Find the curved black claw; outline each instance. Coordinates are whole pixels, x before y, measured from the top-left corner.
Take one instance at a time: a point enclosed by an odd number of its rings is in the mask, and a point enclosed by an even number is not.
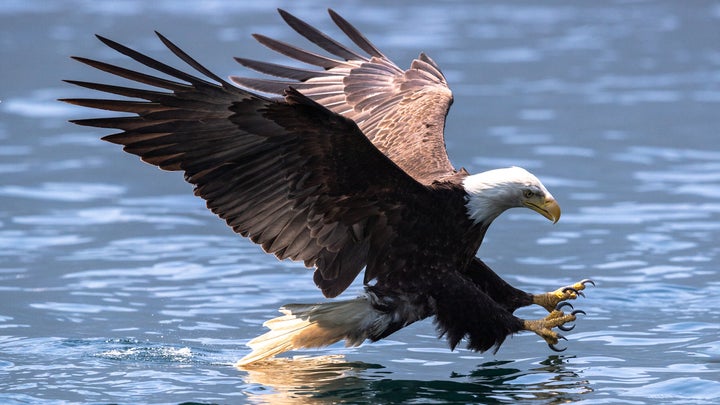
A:
[[[557,352],[562,352],[568,349],[567,348],[567,347],[560,349],[554,346],[556,345],[548,344],[549,348],[554,351]]]
[[[567,347],[561,349],[557,348],[554,344],[548,344],[549,348],[554,351],[557,352],[562,352],[568,349],[567,348]],[[568,341],[567,340],[565,337],[559,334],[558,333],[558,338],[561,339]]]
[[[590,284],[595,287],[596,286],[595,282],[591,279],[583,279],[585,280],[581,280],[579,283],[583,285]]]
[[[563,331],[567,332],[571,331],[575,328],[575,324],[573,324],[569,326],[561,325],[557,326],[557,328]]]
[[[581,314],[583,315],[587,315],[585,311],[581,310],[575,310],[570,313],[573,315]]]
[[[555,308],[556,310],[561,311],[562,309],[563,308],[568,306],[572,309],[574,309],[573,305],[570,303],[566,301],[565,301],[558,303],[558,304]]]
[[[563,294],[564,293],[572,293],[578,295],[576,296],[580,296],[585,297],[585,294],[583,292],[576,289],[572,287],[566,287],[562,289]]]

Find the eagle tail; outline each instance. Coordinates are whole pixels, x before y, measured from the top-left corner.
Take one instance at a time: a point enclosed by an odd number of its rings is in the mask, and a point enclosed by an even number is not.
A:
[[[347,347],[358,346],[368,338],[372,339],[388,329],[388,320],[385,314],[375,309],[367,295],[363,295],[355,299],[315,304],[292,304],[283,306],[280,310],[284,315],[267,321],[262,325],[268,327],[270,331],[251,340],[248,345],[253,351],[238,361],[235,366],[244,366],[277,355],[286,351],[307,348],[315,348],[329,345],[345,339]]]

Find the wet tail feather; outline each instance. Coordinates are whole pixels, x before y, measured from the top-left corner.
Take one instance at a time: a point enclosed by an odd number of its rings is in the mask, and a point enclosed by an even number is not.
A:
[[[289,350],[321,347],[329,345],[345,339],[347,346],[358,346],[366,339],[381,335],[388,325],[383,314],[375,309],[367,296],[361,296],[355,299],[317,304],[294,304],[283,306],[280,310],[284,315],[267,321],[263,324],[270,329],[270,331],[250,341],[247,345],[254,350],[235,364],[242,366],[268,358]]]

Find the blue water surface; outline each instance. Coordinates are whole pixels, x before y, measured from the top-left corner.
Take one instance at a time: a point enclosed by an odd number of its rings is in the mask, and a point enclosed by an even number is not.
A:
[[[5,1],[0,4],[0,385],[0,403],[156,404],[193,403],[477,403],[708,404],[720,402],[720,243],[720,5],[718,1],[432,1],[395,2],[379,1],[300,2],[286,1]],[[178,173],[164,173],[98,139],[109,132],[73,126],[67,120],[105,115],[56,102],[58,98],[96,96],[92,92],[61,83],[61,79],[122,82],[68,59],[76,55],[137,67],[93,38],[96,32],[167,61],[173,60],[152,31],[159,30],[220,76],[249,73],[232,60],[232,55],[283,62],[250,38],[256,32],[304,45],[274,12],[280,6],[338,36],[324,10],[328,5],[341,12],[403,68],[423,50],[441,65],[456,96],[446,129],[448,150],[453,162],[474,172],[509,165],[524,166],[539,176],[563,206],[563,218],[554,226],[528,210],[509,211],[495,222],[478,254],[515,286],[534,292],[548,291],[589,276],[598,284],[574,305],[588,313],[568,335],[567,352],[553,353],[536,335],[522,334],[509,338],[496,354],[449,350],[429,320],[415,324],[379,342],[350,349],[339,346],[293,353],[244,371],[232,364],[250,351],[244,343],[263,332],[262,322],[275,316],[283,303],[322,301],[309,270],[297,263],[279,262],[233,232],[207,210]],[[528,308],[518,313],[525,318],[542,318],[543,310]],[[357,282],[345,295],[351,297],[361,288]]]

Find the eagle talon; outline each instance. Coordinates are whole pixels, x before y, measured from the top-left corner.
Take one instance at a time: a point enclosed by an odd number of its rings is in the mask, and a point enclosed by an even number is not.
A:
[[[557,352],[563,352],[568,349],[567,348],[567,347],[560,349],[559,349],[553,344],[548,344],[549,348],[554,351]]]
[[[560,325],[556,327],[563,331],[567,332],[572,331],[575,327],[577,325],[573,324],[569,326]]]
[[[583,279],[577,284],[582,284],[584,287],[586,284],[590,284],[594,287],[596,286],[595,282],[593,280],[589,279]]]
[[[587,315],[585,311],[581,310],[575,310],[571,312],[571,315],[576,315],[578,314]]]
[[[555,344],[548,344],[549,348],[554,351],[557,352],[562,352],[568,349],[567,348],[567,347],[560,349],[559,349],[555,346],[556,342]],[[560,334],[557,334],[558,339],[562,339],[566,341],[567,341],[567,338]]]
[[[524,330],[532,331],[545,340],[551,350],[558,352],[566,350],[566,348],[560,349],[556,346],[561,339],[567,341],[567,338],[561,334],[551,330],[556,327],[561,331],[566,332],[573,330],[576,325],[571,323],[577,319],[576,314],[586,314],[581,310],[575,310],[568,314],[560,309],[568,307],[572,308],[572,304],[565,302],[561,302],[552,312],[542,319],[530,321],[524,321]]]
[[[570,295],[575,294],[576,296],[580,296],[585,297],[585,293],[572,287],[564,287],[562,290],[563,293],[569,293]]]
[[[542,294],[533,295],[532,297],[533,303],[543,307],[550,312],[558,308],[558,305],[563,302],[576,299],[579,297],[585,297],[583,290],[589,285],[595,286],[595,282],[590,279],[584,279],[571,285],[562,287],[554,291]]]

